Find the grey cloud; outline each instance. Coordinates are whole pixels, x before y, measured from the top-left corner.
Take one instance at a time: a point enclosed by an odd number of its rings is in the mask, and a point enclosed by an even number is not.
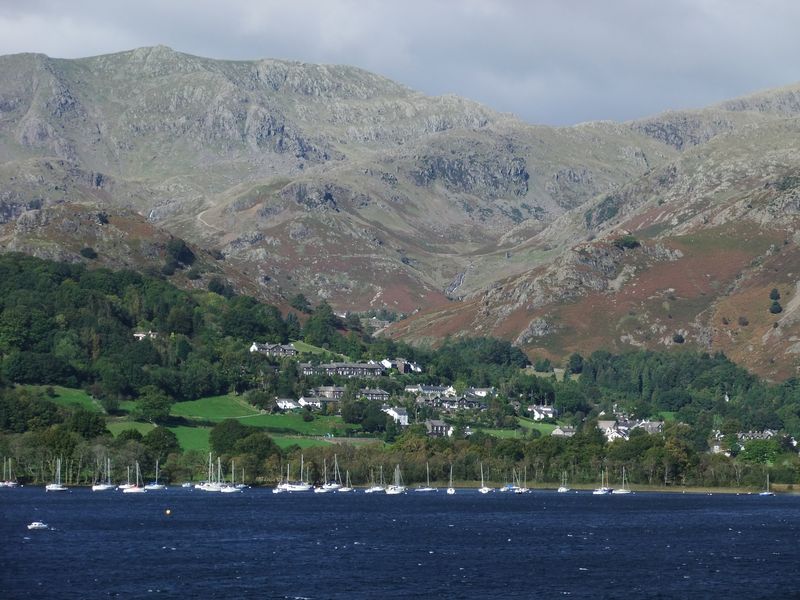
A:
[[[135,3],[31,1],[21,2],[0,0],[0,53],[39,51],[54,56],[85,56],[162,43],[181,51],[218,58],[245,59],[271,57],[317,62],[353,64],[385,75],[429,94],[455,93],[485,103],[497,110],[514,113],[531,122],[565,124],[594,119],[630,119],[672,108],[697,107],[760,89],[792,83],[799,79],[796,57],[800,55],[800,37],[793,31],[800,20],[800,4],[790,0],[768,0],[757,3],[742,0],[606,1],[574,0],[505,1],[491,0],[408,0],[401,2],[343,0],[299,1],[230,0],[226,2],[141,0]]]

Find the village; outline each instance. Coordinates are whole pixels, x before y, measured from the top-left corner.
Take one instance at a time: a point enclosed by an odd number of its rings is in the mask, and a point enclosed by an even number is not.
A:
[[[427,435],[432,438],[473,435],[474,430],[469,424],[458,430],[456,423],[467,421],[480,421],[479,416],[487,411],[492,401],[507,402],[517,416],[552,425],[548,434],[554,437],[569,438],[576,434],[578,424],[562,420],[558,410],[552,404],[526,403],[519,399],[500,399],[496,388],[468,387],[458,391],[454,385],[413,384],[405,385],[401,393],[392,394],[381,388],[381,380],[393,374],[422,374],[425,366],[400,358],[385,358],[379,361],[311,363],[302,361],[296,364],[298,375],[305,377],[319,376],[349,380],[365,380],[371,383],[355,390],[354,399],[379,403],[382,411],[401,429],[415,424],[422,425]],[[342,402],[349,389],[343,385],[321,385],[310,389],[297,398],[275,398],[275,407],[281,411],[314,411],[327,415],[340,415]],[[615,404],[609,414],[601,410],[597,417],[596,426],[606,441],[627,440],[636,430],[653,435],[663,433],[664,420],[633,419]],[[731,445],[738,444],[733,450],[740,450],[750,440],[770,440],[779,433],[773,430],[737,432],[733,443],[718,430],[713,430],[708,452],[731,455]],[[253,341],[249,351],[273,358],[298,358],[301,354],[293,344],[264,344]]]

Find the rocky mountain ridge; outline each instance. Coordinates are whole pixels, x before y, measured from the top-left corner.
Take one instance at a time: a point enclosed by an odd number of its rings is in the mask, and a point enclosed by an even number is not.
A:
[[[768,272],[766,265],[791,260],[796,247],[800,86],[788,86],[693,111],[672,112],[628,123],[597,122],[559,128],[531,125],[456,96],[431,98],[377,75],[356,68],[275,60],[219,61],[154,47],[83,59],[65,60],[30,54],[0,57],[0,243],[4,248],[71,260],[86,260],[79,252],[92,239],[102,264],[158,267],[164,253],[153,253],[143,238],[179,236],[216,257],[193,285],[203,285],[213,273],[226,275],[251,292],[276,300],[299,291],[313,300],[327,299],[342,311],[384,307],[415,315],[391,332],[413,340],[432,341],[444,334],[489,333],[516,340],[531,353],[558,359],[576,349],[670,345],[673,337],[709,350],[726,349],[769,376],[784,377],[796,370],[795,269]],[[720,326],[723,313],[760,287],[779,287],[786,298],[782,320],[762,322],[773,329],[760,337]],[[67,211],[107,214],[137,225],[120,229],[120,239],[93,231],[92,218],[66,219],[75,226],[55,226]],[[694,268],[707,270],[687,289],[670,279],[692,273]],[[598,324],[586,315],[607,315]]]

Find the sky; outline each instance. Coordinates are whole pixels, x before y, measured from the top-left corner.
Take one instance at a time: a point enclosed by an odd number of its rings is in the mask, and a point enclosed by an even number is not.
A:
[[[352,65],[376,72],[429,95],[458,94],[536,124],[565,125],[594,120],[629,120],[673,109],[699,108],[723,100],[800,81],[800,2],[796,0],[259,0],[0,0],[0,54],[38,52],[61,58],[77,58],[161,44],[182,52],[213,58],[236,59],[282,58],[307,62]]]

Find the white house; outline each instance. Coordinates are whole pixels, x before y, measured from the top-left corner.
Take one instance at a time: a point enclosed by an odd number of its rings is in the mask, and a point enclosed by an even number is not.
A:
[[[158,333],[149,330],[146,332],[134,332],[133,335],[137,341],[141,341],[145,339],[154,339],[158,337]]]
[[[388,407],[381,410],[391,417],[394,421],[396,423],[402,426],[407,426],[409,423],[408,418],[408,414],[405,408],[399,407]]]
[[[597,427],[601,431],[608,442],[618,439],[628,439],[628,432],[627,428],[622,426],[615,420],[598,420]]]
[[[311,396],[307,397],[305,396],[301,396],[298,401],[299,406],[304,407],[315,408],[319,409],[322,405],[322,398],[317,396]]]
[[[563,437],[567,438],[571,437],[575,435],[576,431],[575,427],[565,425],[556,427],[551,433],[552,436],[557,437]]]
[[[301,407],[300,406],[299,403],[292,399],[280,398],[276,400],[277,407],[282,410],[293,410]]]
[[[527,407],[527,409],[533,419],[537,421],[547,419],[553,419],[557,417],[557,412],[553,406],[541,405],[531,405]]]

